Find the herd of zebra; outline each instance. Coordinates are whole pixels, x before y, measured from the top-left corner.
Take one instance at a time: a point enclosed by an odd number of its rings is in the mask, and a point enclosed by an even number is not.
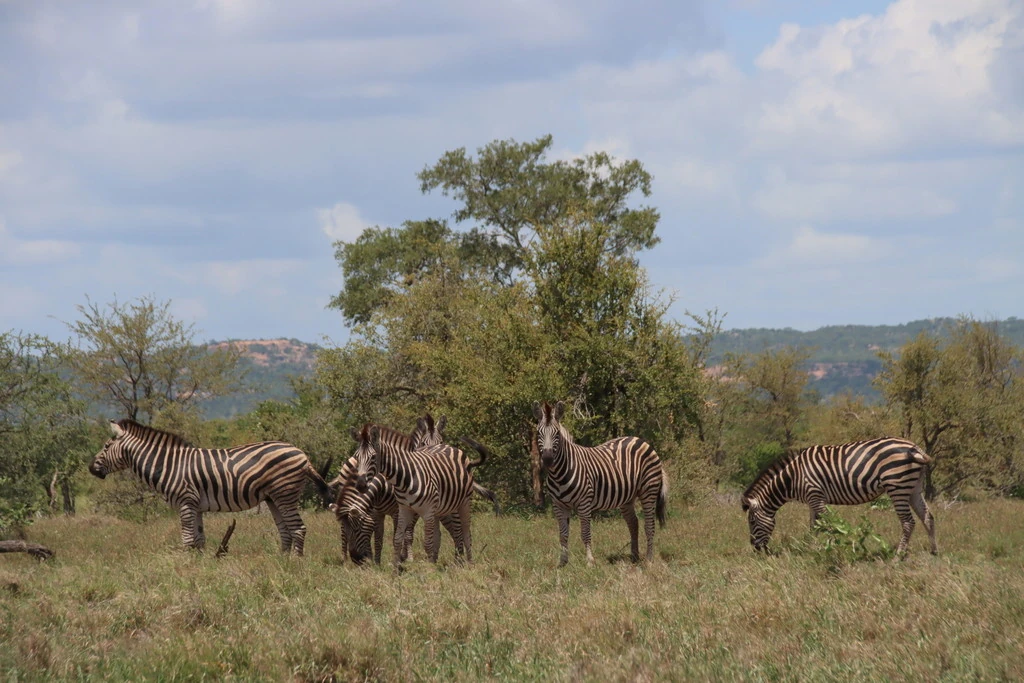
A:
[[[474,492],[497,505],[494,494],[474,481],[473,470],[486,462],[488,449],[469,438],[461,441],[481,455],[472,462],[461,449],[444,443],[445,417],[435,421],[428,413],[409,435],[372,423],[352,432],[357,448],[330,484],[316,471],[303,451],[286,442],[265,442],[224,449],[197,448],[176,435],[126,420],[110,423],[113,434],[93,460],[88,471],[101,479],[111,472],[128,469],[179,511],[183,545],[201,549],[205,543],[202,513],[209,511],[242,511],[266,502],[279,532],[282,551],[302,555],[306,530],[299,513],[300,498],[307,480],[312,480],[340,523],[343,555],[360,565],[371,557],[380,564],[385,517],[393,517],[393,564],[398,570],[410,556],[414,525],[423,518],[425,551],[430,562],[437,562],[441,524],[455,543],[457,558],[472,560],[470,500]],[[887,493],[903,528],[897,554],[904,555],[918,515],[927,530],[932,554],[937,552],[934,521],[923,495],[923,473],[931,458],[912,442],[894,438],[881,438],[834,446],[814,446],[771,463],[740,497],[747,516],[751,543],[758,552],[767,548],[779,507],[791,500],[809,505],[812,526],[828,504],[849,505],[867,503]],[[620,509],[629,530],[633,562],[639,562],[639,522],[634,504],[639,501],[643,513],[647,561],[652,560],[656,518],[664,528],[669,482],[654,447],[639,437],[621,437],[592,448],[577,444],[561,422],[565,404],[534,403],[537,443],[559,531],[561,567],[569,561],[569,514],[577,512],[588,563],[594,562],[591,546],[591,515],[596,511]]]

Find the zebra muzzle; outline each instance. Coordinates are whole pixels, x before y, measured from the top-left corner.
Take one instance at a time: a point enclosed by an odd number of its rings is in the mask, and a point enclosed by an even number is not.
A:
[[[368,488],[367,479],[365,475],[359,475],[356,479],[356,489],[361,493],[365,493]]]
[[[89,473],[101,479],[105,479],[106,473],[105,468],[101,465],[97,463],[92,463],[89,467]]]

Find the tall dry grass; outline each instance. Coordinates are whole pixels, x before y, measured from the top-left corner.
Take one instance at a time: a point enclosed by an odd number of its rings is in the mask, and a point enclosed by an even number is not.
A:
[[[23,556],[0,556],[0,674],[11,680],[76,679],[400,680],[489,678],[576,680],[742,680],[1024,679],[1024,503],[996,500],[936,510],[941,556],[931,557],[919,524],[906,562],[856,561],[836,563],[806,537],[807,509],[794,505],[784,508],[773,544],[784,549],[775,557],[755,557],[748,544],[744,519],[737,506],[712,502],[676,510],[656,538],[658,560],[646,567],[629,565],[626,526],[617,518],[594,524],[596,566],[585,565],[574,519],[571,565],[557,571],[557,534],[554,520],[474,515],[475,565],[455,566],[447,537],[438,567],[418,559],[399,577],[388,567],[389,547],[382,568],[358,569],[340,562],[337,527],[331,514],[307,512],[307,557],[280,557],[270,516],[240,514],[229,556],[220,560],[179,550],[176,518],[163,517],[140,524],[97,515],[41,520],[30,528],[30,537],[59,551],[56,559],[42,564]],[[899,529],[893,511],[839,508],[846,520],[858,521],[862,513],[882,536],[895,544]],[[207,516],[207,537],[217,540],[233,517],[227,514]]]

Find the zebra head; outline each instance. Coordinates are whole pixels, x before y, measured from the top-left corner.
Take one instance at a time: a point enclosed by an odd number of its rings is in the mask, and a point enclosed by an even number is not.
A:
[[[123,426],[116,421],[110,420],[110,426],[113,437],[106,442],[101,450],[97,453],[89,467],[89,473],[101,479],[110,473],[126,469],[129,465],[124,439],[127,433]]]
[[[414,450],[430,446],[444,444],[444,432],[446,425],[447,418],[443,415],[435,422],[434,418],[428,413],[417,420],[417,425],[410,436],[410,448]]]
[[[352,436],[357,444],[355,456],[357,460],[356,481],[356,489],[361,493],[366,493],[368,486],[368,480],[376,475],[378,468],[377,463],[380,445],[380,431],[376,425],[366,424],[359,430],[354,430]]]
[[[564,403],[560,400],[552,407],[546,400],[543,405],[537,402],[533,404],[534,415],[538,421],[537,428],[537,441],[541,456],[543,465],[549,468],[553,463],[555,455],[560,450],[564,434],[559,421],[564,412]]]
[[[367,496],[349,491],[343,503],[340,499],[336,504],[330,504],[330,509],[335,513],[341,527],[341,532],[343,539],[343,544],[347,547],[350,559],[357,565],[361,565],[372,556],[371,541],[375,526],[375,521],[367,509]]]
[[[751,544],[757,552],[765,551],[775,526],[775,516],[774,511],[765,509],[762,505],[760,499],[756,497],[749,497],[745,495],[741,499],[742,510],[747,514]]]

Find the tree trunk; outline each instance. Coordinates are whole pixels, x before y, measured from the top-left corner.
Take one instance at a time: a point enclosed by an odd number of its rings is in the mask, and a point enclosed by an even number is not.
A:
[[[75,513],[75,499],[70,479],[66,476],[63,476],[61,483],[61,490],[63,501],[63,511],[66,516],[73,516]]]
[[[936,493],[932,477],[932,466],[929,464],[924,465],[925,471],[925,481],[924,494],[926,499],[930,501],[934,499]]]
[[[7,540],[5,541],[0,541],[0,553],[26,552],[41,560],[45,560],[54,556],[55,552],[44,546],[37,544],[19,540]]]

